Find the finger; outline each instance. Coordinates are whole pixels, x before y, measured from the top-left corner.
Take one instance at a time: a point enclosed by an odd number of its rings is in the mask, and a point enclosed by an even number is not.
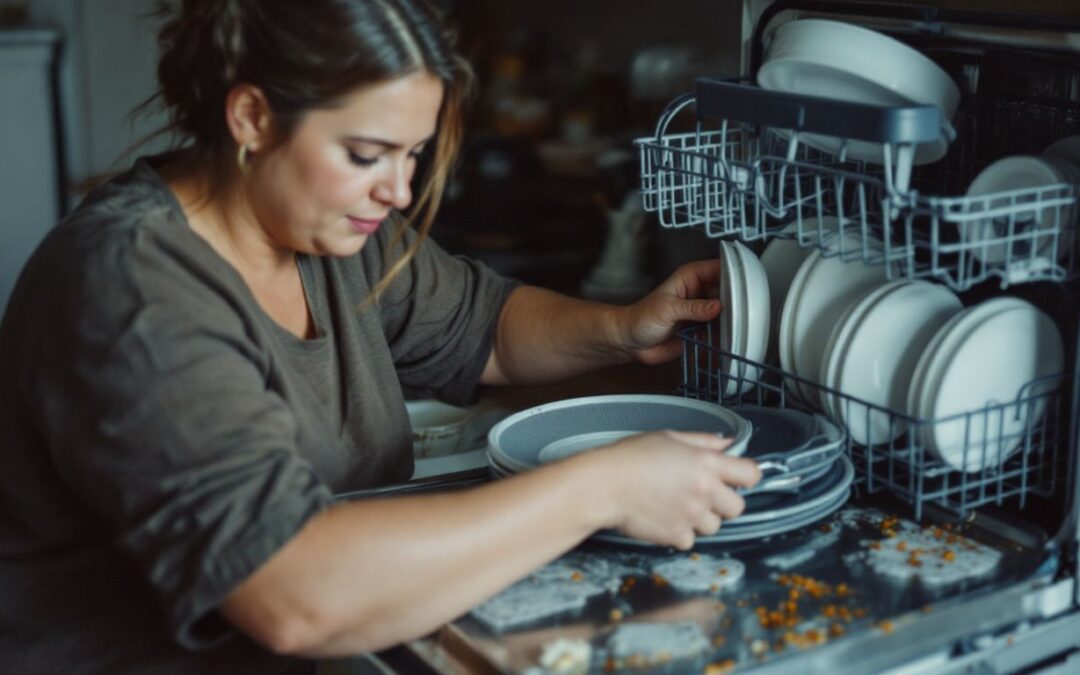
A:
[[[708,321],[717,317],[724,308],[720,300],[713,298],[696,298],[698,299],[685,300],[677,303],[675,321],[694,321],[701,322]]]
[[[716,533],[720,529],[721,523],[721,515],[713,511],[707,511],[696,519],[694,527],[695,532],[699,535],[706,536],[710,536]]]
[[[672,541],[672,546],[677,549],[685,551],[693,548],[695,541],[694,531],[691,529],[686,529],[674,537]]]
[[[670,436],[679,441],[688,445],[718,452],[722,452],[727,450],[731,446],[733,439],[712,433],[704,432],[691,432],[669,431]]]
[[[689,263],[683,266],[682,271],[691,279],[693,279],[698,289],[708,287],[710,284],[717,285],[721,272],[719,259],[707,259]]]
[[[756,462],[750,459],[745,458],[731,457],[724,455],[719,465],[720,476],[725,484],[741,487],[751,487],[757,484],[761,478],[761,471]]]
[[[725,486],[715,492],[713,499],[713,510],[721,517],[725,519],[734,519],[745,511],[745,502],[744,498],[729,487]]]

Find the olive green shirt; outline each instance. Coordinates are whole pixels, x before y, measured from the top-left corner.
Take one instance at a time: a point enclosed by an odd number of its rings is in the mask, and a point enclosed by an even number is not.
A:
[[[391,227],[380,228],[359,254],[348,258],[300,256],[298,263],[317,334],[304,341],[284,330],[266,315],[236,271],[190,228],[178,203],[147,160],[127,172],[95,192],[45,239],[22,272],[0,326],[0,671],[25,673],[263,673],[310,668],[311,664],[270,654],[231,627],[214,611],[223,598],[331,502],[333,493],[408,479],[412,472],[411,439],[401,386],[461,404],[469,401],[491,349],[494,324],[513,283],[468,259],[453,257],[428,240],[375,306],[361,305],[403,247],[388,251]]]

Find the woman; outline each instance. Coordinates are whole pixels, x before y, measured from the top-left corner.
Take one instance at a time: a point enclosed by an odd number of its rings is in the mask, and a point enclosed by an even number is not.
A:
[[[413,469],[402,383],[450,401],[467,402],[477,384],[536,383],[562,379],[609,363],[670,361],[678,352],[675,323],[716,317],[718,302],[697,297],[716,284],[715,264],[688,265],[637,305],[623,308],[587,303],[511,283],[470,261],[449,256],[426,238],[461,132],[461,107],[469,76],[431,12],[415,0],[186,0],[162,29],[159,80],[179,149],[144,161],[95,192],[48,237],[25,268],[0,328],[0,437],[5,469],[0,476],[0,662],[15,672],[273,672],[311,667],[311,659],[376,650],[434,629],[605,527],[684,549],[743,509],[731,485],[750,485],[759,478],[753,463],[724,456],[727,441],[705,434],[660,433],[638,436],[516,478],[458,493],[332,504],[332,493],[407,479]],[[415,201],[409,187],[419,154],[432,155]],[[409,208],[416,232],[397,215]]]

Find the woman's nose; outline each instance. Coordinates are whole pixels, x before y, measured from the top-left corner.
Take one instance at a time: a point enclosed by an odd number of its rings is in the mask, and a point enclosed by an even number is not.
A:
[[[377,200],[399,210],[407,208],[411,202],[411,193],[412,163],[407,161],[390,163],[386,174],[379,180],[374,189],[374,195]]]

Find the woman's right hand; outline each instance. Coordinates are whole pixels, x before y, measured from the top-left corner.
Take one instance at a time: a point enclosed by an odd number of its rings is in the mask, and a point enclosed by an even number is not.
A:
[[[631,537],[684,550],[692,548],[696,535],[712,535],[718,531],[723,520],[734,518],[744,510],[745,503],[734,487],[751,487],[761,479],[760,471],[753,460],[725,455],[732,440],[707,433],[660,431],[633,436],[583,455],[601,464],[603,487],[600,491],[610,502],[606,527],[615,528]]]

